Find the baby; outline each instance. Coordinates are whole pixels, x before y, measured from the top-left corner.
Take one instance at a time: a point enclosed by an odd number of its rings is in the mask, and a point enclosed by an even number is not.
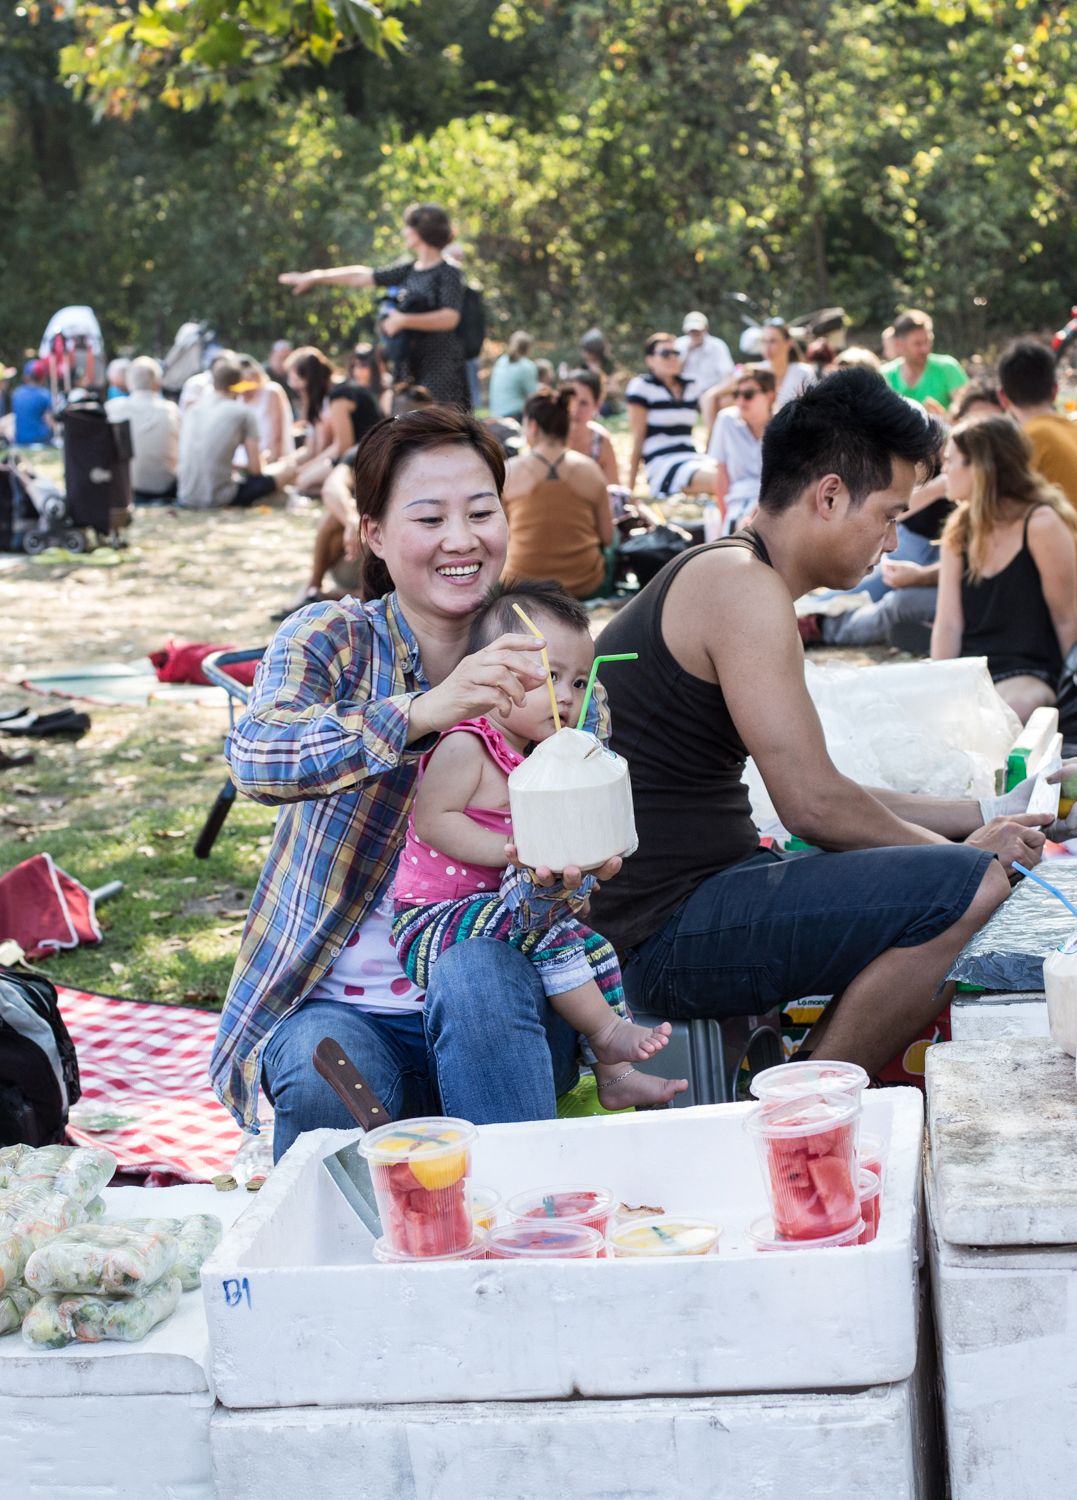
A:
[[[474,937],[496,938],[518,949],[535,965],[552,1008],[588,1040],[601,1103],[609,1110],[666,1103],[688,1083],[637,1072],[630,1063],[649,1058],[668,1043],[669,1023],[649,1029],[632,1023],[625,1001],[618,961],[611,945],[579,920],[593,876],[576,891],[536,885],[528,871],[505,865],[512,834],[507,778],[531,745],[556,733],[549,693],[546,683],[526,694],[524,704],[455,725],[422,760],[418,788],[395,881],[393,939],[403,969],[420,988],[427,988],[430,967],[450,945]],[[585,610],[555,584],[511,583],[493,595],[474,619],[467,649],[473,653],[518,625],[511,606],[517,602],[543,632],[561,723],[575,726],[595,653]]]

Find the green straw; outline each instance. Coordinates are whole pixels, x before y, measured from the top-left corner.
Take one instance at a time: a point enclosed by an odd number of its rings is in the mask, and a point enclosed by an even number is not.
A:
[[[609,662],[638,660],[638,653],[624,653],[622,654],[600,655],[595,658],[587,683],[582,705],[576,726],[577,731],[583,728],[596,681],[598,669],[603,664]]]

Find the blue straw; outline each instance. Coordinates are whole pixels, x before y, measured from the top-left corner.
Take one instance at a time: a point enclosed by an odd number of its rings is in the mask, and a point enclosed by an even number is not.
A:
[[[1042,877],[1015,860],[1012,867],[1023,876],[1035,882],[1053,895],[1069,910],[1071,914],[1077,917],[1077,907],[1055,886],[1047,881]]]

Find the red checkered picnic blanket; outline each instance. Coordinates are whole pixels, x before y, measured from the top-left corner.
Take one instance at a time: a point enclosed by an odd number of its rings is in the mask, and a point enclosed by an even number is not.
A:
[[[205,1182],[227,1169],[245,1136],[212,1092],[208,1079],[209,1059],[219,1017],[213,1012],[128,1000],[57,985],[61,1013],[77,1050],[83,1096],[75,1111],[76,1122],[93,1114],[89,1106],[134,1117],[130,1122],[105,1132],[87,1131],[76,1123],[68,1125],[67,1138],[79,1144],[105,1146],[117,1156],[121,1172],[147,1175],[149,1186],[176,1182]]]

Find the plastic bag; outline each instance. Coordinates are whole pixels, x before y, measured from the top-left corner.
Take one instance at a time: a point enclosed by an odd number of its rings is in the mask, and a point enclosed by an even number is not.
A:
[[[50,1292],[140,1296],[164,1276],[170,1273],[178,1252],[177,1239],[171,1234],[133,1229],[122,1225],[84,1224],[58,1235],[34,1251],[26,1265],[24,1276],[29,1287],[42,1294]]]
[[[112,1298],[88,1294],[46,1294],[29,1309],[22,1323],[23,1339],[33,1348],[58,1349],[74,1341],[95,1342],[110,1340],[137,1342],[174,1312],[181,1294],[180,1281],[175,1277],[166,1277],[146,1290],[145,1295],[135,1298]]]
[[[22,1278],[24,1267],[33,1247],[26,1238],[17,1234],[0,1237],[0,1294]]]
[[[12,1333],[19,1329],[27,1313],[37,1300],[37,1294],[20,1282],[5,1289],[0,1295],[0,1336]]]
[[[88,1222],[99,1222],[104,1218],[107,1212],[107,1205],[102,1197],[96,1196],[85,1205],[85,1217]]]
[[[0,1148],[0,1191],[9,1188],[14,1182],[18,1165],[22,1158],[31,1148],[22,1143]]]
[[[220,1242],[223,1234],[222,1223],[215,1215],[197,1214],[182,1219],[150,1218],[123,1220],[121,1225],[153,1233],[171,1235],[177,1240],[178,1252],[171,1273],[178,1277],[185,1292],[197,1289],[200,1282],[200,1271],[203,1263]]]
[[[0,1235],[19,1235],[29,1240],[34,1249],[61,1232],[80,1224],[86,1215],[83,1206],[75,1200],[36,1184],[31,1184],[24,1187],[0,1192]]]
[[[15,1163],[11,1187],[34,1183],[51,1188],[81,1203],[88,1203],[110,1181],[118,1163],[112,1153],[102,1148],[57,1146],[26,1150]]]

